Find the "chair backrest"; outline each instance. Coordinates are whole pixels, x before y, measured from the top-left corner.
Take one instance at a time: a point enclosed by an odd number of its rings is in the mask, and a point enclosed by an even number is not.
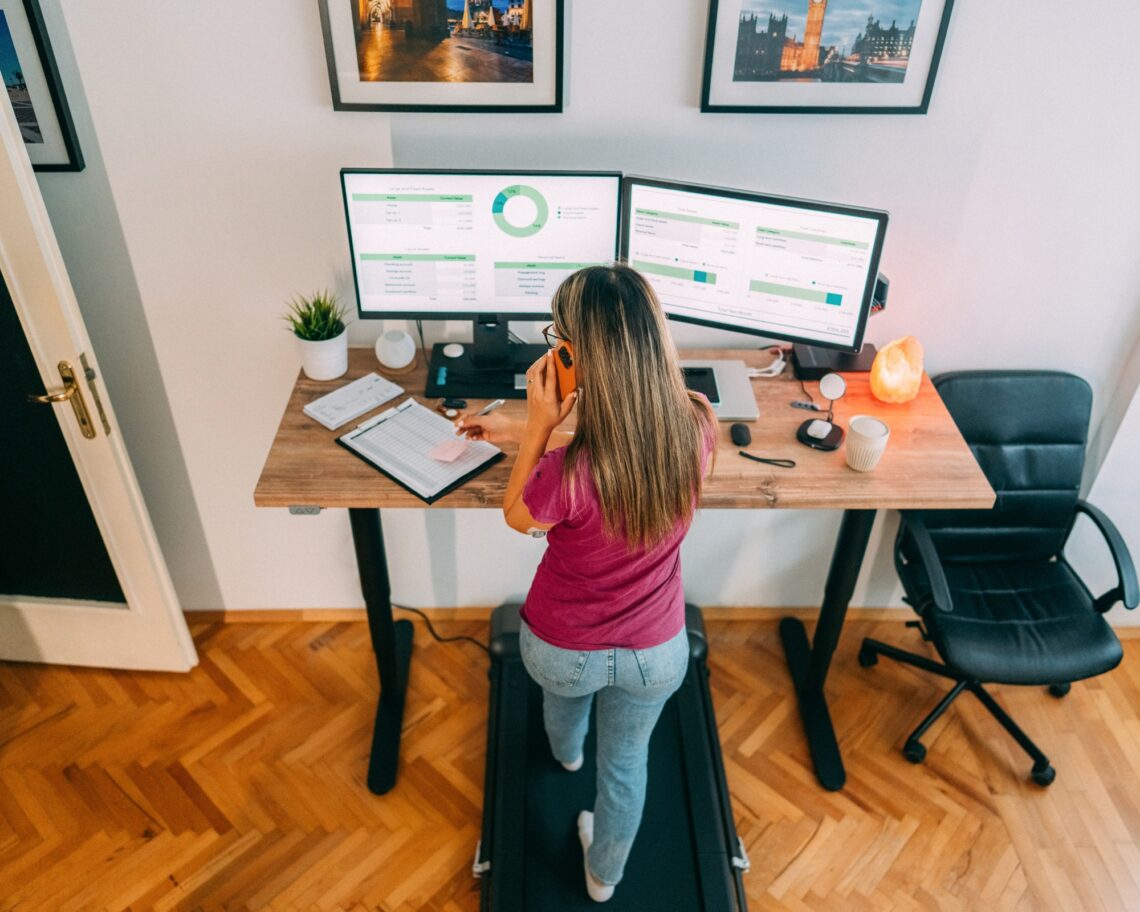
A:
[[[956,371],[935,377],[933,382],[997,496],[992,511],[923,511],[923,516],[941,558],[947,561],[1030,560],[1050,558],[1061,551],[1073,521],[1085,456],[1092,400],[1091,389],[1083,379],[1068,373],[1045,371],[992,371]]]

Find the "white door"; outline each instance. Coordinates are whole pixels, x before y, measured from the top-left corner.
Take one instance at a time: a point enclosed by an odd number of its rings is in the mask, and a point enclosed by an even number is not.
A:
[[[184,671],[197,664],[197,656],[141,496],[108,396],[11,107],[0,99],[0,329],[0,615],[0,655],[1,659],[121,668]],[[69,368],[75,383],[64,381]]]

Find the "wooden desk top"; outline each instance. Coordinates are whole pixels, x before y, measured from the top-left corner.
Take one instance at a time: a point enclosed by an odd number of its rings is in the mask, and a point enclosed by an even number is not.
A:
[[[883,404],[870,395],[867,374],[847,374],[847,394],[835,404],[836,421],[846,428],[851,416],[865,413],[883,419],[891,428],[891,437],[878,468],[865,474],[846,467],[843,447],[830,453],[813,450],[794,440],[798,425],[816,413],[788,406],[802,395],[789,367],[781,378],[753,380],[761,417],[751,424],[753,443],[746,449],[762,457],[795,459],[796,469],[775,468],[741,458],[729,437],[729,422],[722,422],[714,472],[704,485],[704,508],[826,508],[830,509],[927,508],[990,508],[996,497],[927,377],[916,400],[902,405]],[[265,507],[300,505],[337,507],[427,508],[426,504],[333,441],[354,424],[331,432],[303,414],[303,405],[357,377],[381,370],[371,349],[351,349],[349,374],[334,381],[318,382],[299,375],[254,492],[255,505]],[[506,448],[507,458],[432,505],[437,508],[499,508],[515,455],[514,447]],[[772,357],[762,350],[715,350],[682,351],[685,359],[729,358],[742,360],[750,366],[763,367]],[[393,379],[422,402],[427,369],[421,357],[415,372]],[[502,408],[520,416],[525,415],[525,401],[512,399]],[[805,385],[819,403],[818,382]],[[482,407],[483,400],[469,400],[472,408]],[[384,407],[403,401],[403,395]]]

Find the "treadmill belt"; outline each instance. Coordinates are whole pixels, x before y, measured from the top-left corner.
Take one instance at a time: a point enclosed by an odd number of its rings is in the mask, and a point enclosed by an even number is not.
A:
[[[578,812],[593,809],[595,793],[595,721],[592,709],[583,768],[570,774],[552,757],[542,721],[542,690],[528,676],[517,653],[517,632],[493,638],[492,695],[488,742],[488,764],[481,860],[491,862],[490,870],[483,874],[482,909],[504,912],[598,910],[586,893],[581,845],[577,833]],[[665,706],[650,741],[647,796],[642,821],[620,884],[604,907],[611,910],[675,909],[733,911],[746,909],[739,869],[731,864],[737,845],[722,769],[715,728],[707,686],[702,627],[683,685]]]

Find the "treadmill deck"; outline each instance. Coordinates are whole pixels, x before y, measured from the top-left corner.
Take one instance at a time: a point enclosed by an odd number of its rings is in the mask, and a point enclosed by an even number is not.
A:
[[[595,742],[593,710],[582,769],[570,774],[551,755],[542,720],[542,692],[525,671],[518,652],[518,605],[497,608],[492,623],[491,693],[483,831],[479,861],[492,865],[482,876],[482,910],[504,912],[597,910],[585,891],[582,852],[575,825],[579,811],[593,808],[595,789]],[[734,828],[707,683],[706,646],[699,608],[686,606],[691,648],[689,668],[681,688],[668,700],[650,741],[648,785],[643,819],[622,879],[606,908],[613,910],[746,910],[739,862],[742,852]]]

